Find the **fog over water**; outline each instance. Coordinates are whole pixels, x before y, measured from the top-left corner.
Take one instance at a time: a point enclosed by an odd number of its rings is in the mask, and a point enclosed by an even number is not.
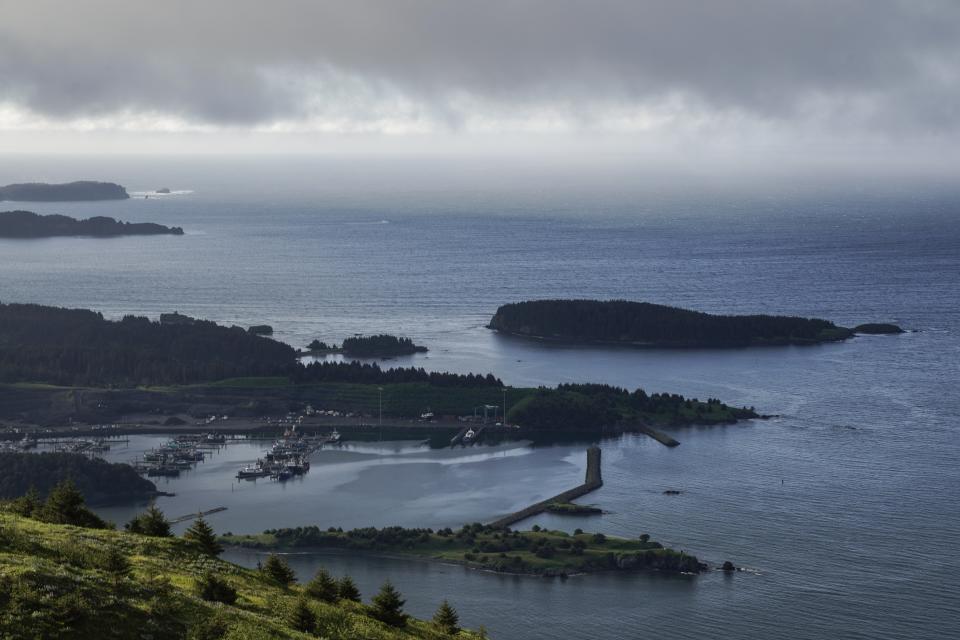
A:
[[[110,317],[178,311],[226,323],[273,325],[276,338],[300,347],[312,338],[335,342],[355,332],[408,334],[431,351],[389,363],[495,374],[512,386],[594,381],[720,399],[778,417],[739,425],[673,431],[681,446],[670,450],[645,437],[630,435],[603,441],[605,487],[582,500],[610,512],[584,521],[544,516],[524,523],[633,536],[643,533],[714,563],[729,559],[751,570],[729,577],[713,573],[690,579],[599,574],[557,581],[490,575],[453,566],[325,554],[293,558],[303,579],[319,565],[354,575],[366,596],[388,575],[406,596],[413,614],[428,615],[448,596],[469,626],[483,624],[498,638],[694,638],[948,638],[959,627],[956,547],[960,516],[956,380],[960,379],[960,193],[948,183],[851,175],[714,179],[693,173],[669,174],[624,163],[535,163],[428,159],[117,159],[0,157],[0,182],[89,178],[115,180],[142,196],[118,203],[0,205],[83,217],[97,215],[183,226],[186,236],[0,241],[0,300],[95,308]],[[413,442],[352,444],[318,453],[308,477],[289,484],[231,482],[237,468],[257,456],[260,444],[234,445],[163,488],[177,494],[158,503],[171,516],[224,504],[229,510],[209,517],[218,531],[255,532],[273,526],[445,526],[492,517],[576,484],[582,479],[586,442],[551,446],[522,443],[466,450],[429,450]],[[895,322],[914,332],[898,336],[867,336],[832,345],[712,351],[624,350],[543,345],[497,336],[483,327],[498,304],[542,297],[629,298],[723,313],[785,313],[824,317],[845,325],[871,321]],[[126,460],[152,441],[133,439],[128,449],[113,449],[111,459]],[[142,194],[162,187],[183,193],[144,199]],[[231,551],[227,557],[254,565],[255,554]],[[120,522],[132,511],[114,508],[105,512]]]

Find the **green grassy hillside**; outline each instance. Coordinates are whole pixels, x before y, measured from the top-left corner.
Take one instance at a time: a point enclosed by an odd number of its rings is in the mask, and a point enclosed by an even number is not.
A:
[[[202,554],[196,546],[185,539],[148,537],[131,533],[49,524],[0,511],[0,638],[114,638],[191,639],[358,638],[376,639],[478,637],[465,631],[451,637],[434,624],[410,618],[404,627],[392,627],[375,619],[369,605],[344,600],[330,603],[307,597],[299,584],[284,589],[262,572],[248,569]],[[234,604],[207,601],[199,596],[198,582],[211,573],[237,591]],[[304,605],[316,618],[315,634],[301,633],[292,626],[304,616]]]

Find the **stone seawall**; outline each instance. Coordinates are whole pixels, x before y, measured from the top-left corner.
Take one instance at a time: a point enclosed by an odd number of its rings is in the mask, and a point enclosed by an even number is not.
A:
[[[546,500],[536,503],[516,512],[512,513],[490,523],[494,527],[506,527],[527,518],[544,512],[550,504],[569,502],[601,487],[603,483],[601,469],[601,451],[599,447],[590,447],[587,451],[587,465],[584,484],[580,485]]]

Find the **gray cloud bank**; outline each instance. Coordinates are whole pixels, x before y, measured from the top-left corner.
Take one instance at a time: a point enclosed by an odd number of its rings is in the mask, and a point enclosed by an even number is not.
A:
[[[960,2],[953,0],[596,0],[430,1],[412,0],[285,1],[225,0],[138,2],[130,0],[0,0],[0,101],[51,120],[109,116],[119,113],[172,117],[198,124],[247,127],[317,118],[351,122],[380,121],[398,115],[455,129],[475,117],[510,120],[515,114],[552,112],[588,128],[604,118],[650,112],[692,123],[712,117],[830,131],[853,127],[886,135],[953,135],[960,129]]]

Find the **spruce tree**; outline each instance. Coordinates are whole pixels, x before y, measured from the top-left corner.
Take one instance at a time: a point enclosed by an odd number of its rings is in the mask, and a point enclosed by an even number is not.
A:
[[[338,585],[336,581],[326,569],[320,568],[316,573],[312,580],[307,584],[305,590],[308,595],[316,599],[327,602],[335,602],[338,597]]]
[[[349,575],[344,575],[337,584],[338,594],[338,598],[342,600],[347,600],[357,602],[361,602],[361,595],[359,590],[353,580]]]
[[[372,613],[375,618],[391,626],[401,627],[405,625],[408,616],[401,610],[406,602],[388,579],[382,586],[379,592],[372,600],[373,609]]]
[[[18,515],[26,517],[32,517],[38,515],[39,511],[42,507],[43,503],[38,492],[34,486],[31,486],[27,493],[22,496],[11,501],[9,505],[10,511]]]
[[[95,514],[86,507],[83,496],[71,479],[66,479],[55,486],[51,491],[44,504],[38,511],[39,519],[45,522],[56,524],[65,524],[90,528],[106,528],[107,524]]]
[[[236,602],[238,595],[236,590],[230,584],[213,573],[208,571],[201,578],[197,580],[195,586],[197,594],[204,600],[209,601],[220,602],[233,605]]]
[[[433,618],[434,624],[445,633],[451,635],[456,635],[459,631],[459,618],[455,609],[444,599]]]
[[[294,630],[312,634],[316,629],[317,619],[315,614],[310,607],[305,597],[300,597],[297,601],[290,613],[288,617],[288,623]]]
[[[228,615],[222,610],[218,610],[211,616],[200,616],[189,630],[185,640],[220,640],[225,637],[230,630],[230,624]]]
[[[123,579],[130,574],[132,567],[128,558],[115,547],[110,547],[102,561],[102,568],[113,576],[115,585],[119,585]]]
[[[163,513],[156,506],[151,505],[147,511],[134,517],[125,527],[130,532],[148,536],[161,537],[168,537],[172,535],[170,525]]]
[[[213,530],[209,525],[202,517],[198,517],[190,527],[183,534],[184,538],[193,542],[206,554],[214,557],[222,553],[223,549],[219,543]]]
[[[282,587],[287,588],[296,580],[294,571],[291,569],[286,560],[275,554],[270,554],[262,567],[262,571],[266,575],[273,581]]]

